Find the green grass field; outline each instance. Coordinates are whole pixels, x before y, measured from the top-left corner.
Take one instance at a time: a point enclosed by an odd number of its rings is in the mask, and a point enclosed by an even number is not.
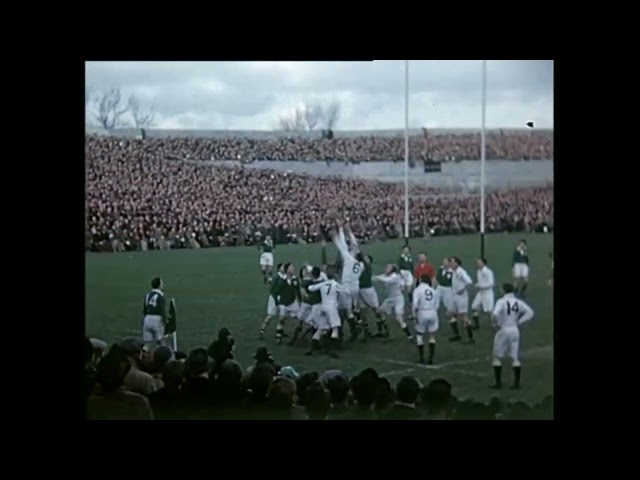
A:
[[[424,382],[437,377],[446,377],[454,386],[454,392],[458,397],[485,400],[495,393],[487,387],[492,383],[491,356],[493,334],[485,318],[476,334],[476,345],[451,344],[447,341],[450,331],[447,322],[441,320],[435,365],[431,367],[416,364],[417,354],[415,346],[408,343],[395,322],[391,320],[392,338],[386,345],[376,341],[363,345],[358,342],[342,351],[338,360],[324,356],[304,357],[305,349],[275,345],[275,323],[271,325],[265,341],[258,341],[258,329],[265,315],[268,293],[259,271],[257,249],[249,247],[192,250],[132,252],[117,254],[86,254],[86,334],[111,342],[141,332],[143,296],[148,292],[151,278],[160,275],[164,278],[166,296],[176,298],[178,317],[178,340],[180,350],[187,351],[198,346],[208,346],[222,326],[229,327],[237,341],[236,358],[245,369],[252,363],[252,356],[258,346],[266,345],[280,365],[293,365],[300,371],[340,368],[351,375],[370,366],[389,377],[393,385],[402,375],[414,375]],[[553,249],[553,235],[494,234],[487,237],[486,255],[499,285],[511,278],[511,254],[519,238],[528,240],[531,265],[531,276],[527,299],[535,312],[534,320],[523,328],[521,346],[523,367],[521,391],[513,392],[507,389],[499,392],[503,399],[536,402],[553,392],[553,291],[546,285],[550,265],[546,254]],[[479,238],[475,236],[455,236],[411,241],[415,259],[420,251],[427,251],[430,261],[437,266],[445,255],[458,255],[469,273],[475,281],[475,260],[479,252]],[[320,245],[280,246],[275,253],[275,263],[291,261],[298,267],[305,261],[316,264],[320,262]],[[374,273],[381,273],[385,263],[396,261],[403,241],[398,240],[363,246],[363,251],[374,256]],[[511,384],[511,368],[506,368],[503,375],[505,384]],[[329,259],[336,257],[330,246]]]

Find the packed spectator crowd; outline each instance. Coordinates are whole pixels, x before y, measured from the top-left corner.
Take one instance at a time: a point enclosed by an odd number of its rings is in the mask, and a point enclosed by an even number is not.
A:
[[[404,137],[400,136],[395,137],[365,135],[354,137],[337,137],[333,139],[292,137],[287,138],[279,137],[258,139],[246,137],[210,138],[181,137],[136,139],[100,136],[93,136],[89,139],[95,151],[107,154],[118,146],[129,151],[139,159],[173,159],[214,161],[219,160],[239,160],[246,162],[266,160],[273,161],[336,161],[357,162],[380,161],[403,161],[405,153]],[[536,160],[553,158],[553,131],[489,131],[486,137],[486,157],[493,160]],[[442,134],[412,135],[409,139],[409,154],[413,161],[430,159],[435,161],[480,160],[480,133],[468,133],[454,134]]]
[[[445,379],[437,378],[423,386],[414,376],[402,377],[395,386],[369,367],[350,379],[343,371],[307,372],[301,375],[291,366],[279,366],[265,347],[259,348],[254,357],[255,363],[245,372],[230,351],[218,347],[231,335],[227,329],[222,329],[218,338],[208,349],[196,348],[188,354],[172,351],[168,346],[160,346],[149,351],[139,339],[127,338],[109,348],[100,340],[86,338],[83,395],[87,419],[120,419],[141,420],[164,419],[341,420],[439,420],[553,419],[553,400],[550,395],[534,406],[521,402],[505,403],[494,397],[487,403],[457,400],[453,394],[452,387]]]
[[[199,152],[209,139],[174,139],[160,147],[165,140],[133,140],[88,136],[86,142],[87,181],[86,190],[86,249],[96,251],[208,247],[226,245],[251,245],[257,233],[272,235],[277,243],[315,242],[325,236],[327,227],[337,217],[346,219],[361,242],[401,237],[404,214],[403,185],[355,179],[326,177],[321,178],[240,167],[226,167],[167,159],[171,153]],[[410,236],[441,235],[478,232],[479,228],[479,197],[467,195],[441,195],[435,190],[416,185],[410,192]],[[490,192],[486,198],[486,230],[490,232],[511,231],[551,231],[553,227],[553,186]]]

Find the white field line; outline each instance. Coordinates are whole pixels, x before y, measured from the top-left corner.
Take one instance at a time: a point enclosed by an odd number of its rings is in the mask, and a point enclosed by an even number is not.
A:
[[[439,370],[444,368],[454,373],[460,373],[478,376],[488,376],[488,374],[479,372],[474,372],[466,370],[455,369],[447,368],[461,365],[465,365],[490,360],[492,356],[486,356],[486,357],[455,361],[447,362],[436,365],[424,365],[416,363],[402,361],[389,359],[380,359],[379,361],[392,364],[409,366],[412,367],[402,370],[382,373],[382,375],[394,375],[400,373],[407,373],[416,369],[431,370]],[[552,350],[554,346],[550,345],[548,346],[536,348],[523,352],[523,356],[539,353]]]

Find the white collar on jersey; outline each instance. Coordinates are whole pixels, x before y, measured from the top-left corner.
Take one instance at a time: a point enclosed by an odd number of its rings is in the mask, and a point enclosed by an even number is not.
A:
[[[162,294],[163,294],[162,290],[158,289],[152,289],[152,292],[156,292]]]

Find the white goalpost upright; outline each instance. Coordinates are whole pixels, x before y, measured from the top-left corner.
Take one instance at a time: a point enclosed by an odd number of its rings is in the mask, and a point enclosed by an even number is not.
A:
[[[481,257],[485,257],[485,172],[486,150],[485,136],[486,122],[486,92],[487,60],[482,60],[482,89],[481,112],[481,149],[480,172],[480,244]]]
[[[405,245],[408,245],[409,239],[409,160],[409,137],[408,133],[409,123],[409,60],[405,60],[405,125],[404,134],[405,152],[404,159],[405,163],[404,168],[404,229]]]

